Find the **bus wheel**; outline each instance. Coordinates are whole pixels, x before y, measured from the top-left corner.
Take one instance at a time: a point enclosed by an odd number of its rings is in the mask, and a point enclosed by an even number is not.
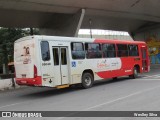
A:
[[[138,77],[138,71],[136,67],[134,67],[133,72],[133,74],[129,76],[130,78],[134,79]]]
[[[88,73],[84,73],[82,77],[82,87],[86,89],[92,87],[93,83],[93,78],[92,74]]]

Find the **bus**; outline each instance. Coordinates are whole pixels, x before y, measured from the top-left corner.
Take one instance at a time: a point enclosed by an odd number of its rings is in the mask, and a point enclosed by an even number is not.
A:
[[[128,76],[131,78],[137,78],[139,73],[148,72],[150,71],[150,63],[148,53],[148,49],[146,43],[142,41],[135,41],[113,40],[96,39],[88,38],[61,37],[55,36],[48,36],[38,35],[36,36],[29,36],[21,38],[15,41],[14,46],[14,55],[15,77],[16,82],[18,85],[39,86],[44,86],[48,87],[63,88],[71,86],[69,85],[80,84],[84,88],[89,88],[93,86],[94,81],[102,80],[106,80],[110,78],[115,79],[122,76]]]

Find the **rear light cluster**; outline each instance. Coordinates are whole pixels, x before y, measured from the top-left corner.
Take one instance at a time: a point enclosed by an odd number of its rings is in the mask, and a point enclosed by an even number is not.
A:
[[[37,68],[34,64],[34,78],[38,77],[37,76]]]

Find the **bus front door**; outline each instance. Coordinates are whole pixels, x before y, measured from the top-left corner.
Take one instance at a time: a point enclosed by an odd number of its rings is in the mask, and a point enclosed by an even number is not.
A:
[[[69,72],[68,67],[68,52],[67,47],[52,47],[53,55],[53,61],[54,65],[53,69],[54,75],[54,81],[55,85],[60,85],[69,84],[69,79],[68,70]]]
[[[144,73],[146,71],[147,73],[148,69],[148,65],[147,54],[147,48],[145,47],[141,47],[142,59],[142,66]]]

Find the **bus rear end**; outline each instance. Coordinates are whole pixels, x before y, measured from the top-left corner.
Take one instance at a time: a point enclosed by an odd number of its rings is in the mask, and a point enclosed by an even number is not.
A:
[[[20,85],[27,85],[36,86],[40,86],[42,85],[41,78],[40,76],[37,76],[37,72],[36,59],[35,41],[33,38],[34,37],[25,37],[16,41],[14,45],[14,59],[15,71],[15,75],[16,83]]]

